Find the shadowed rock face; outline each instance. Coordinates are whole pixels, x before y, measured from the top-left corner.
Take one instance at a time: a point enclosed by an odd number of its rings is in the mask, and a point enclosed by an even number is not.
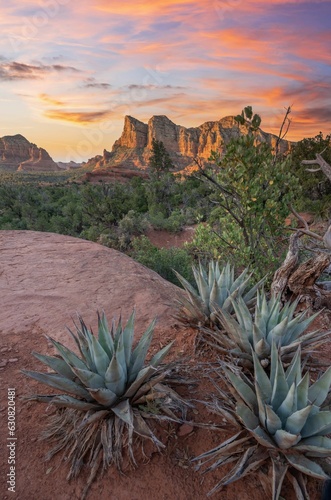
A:
[[[0,139],[0,167],[10,171],[56,171],[61,170],[44,149],[38,147],[19,134],[12,136],[5,136]]]
[[[175,165],[179,169],[190,168],[194,166],[194,157],[199,156],[203,161],[207,161],[213,151],[222,152],[227,143],[232,139],[242,135],[248,135],[248,124],[238,126],[232,115],[215,122],[207,122],[198,127],[188,128],[176,124],[164,115],[152,117],[146,124],[130,116],[125,117],[123,132],[121,136],[114,144],[111,152],[105,151],[102,158],[98,157],[90,160],[90,164],[97,170],[119,166],[134,169],[145,169],[151,152],[153,139],[163,142]],[[277,136],[259,130],[257,137],[257,142],[267,142],[272,148],[276,146]],[[288,141],[282,140],[280,146],[280,151],[285,152],[290,149],[291,145]]]

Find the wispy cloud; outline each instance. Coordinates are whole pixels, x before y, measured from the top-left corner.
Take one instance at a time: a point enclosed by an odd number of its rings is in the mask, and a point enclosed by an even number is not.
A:
[[[31,80],[43,78],[47,74],[51,72],[79,72],[79,70],[74,67],[56,64],[50,66],[39,64],[35,65],[14,61],[7,61],[3,60],[0,64],[0,80],[6,81],[21,80]]]
[[[111,111],[107,110],[92,112],[85,112],[54,110],[45,111],[44,115],[48,118],[52,120],[57,120],[69,122],[73,122],[77,124],[83,124],[83,125],[91,123],[100,122],[104,120],[111,115]]]

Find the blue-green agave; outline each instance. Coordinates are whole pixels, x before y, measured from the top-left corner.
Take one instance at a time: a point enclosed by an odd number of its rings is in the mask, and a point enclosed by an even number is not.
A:
[[[327,405],[330,393],[331,375],[331,367],[316,381],[311,384],[309,372],[302,374],[300,346],[285,371],[275,343],[273,341],[271,354],[270,375],[265,371],[256,354],[252,351],[254,366],[254,381],[252,382],[239,370],[232,365],[222,365],[221,377],[231,392],[232,398],[228,396],[220,389],[222,400],[217,400],[216,409],[223,417],[238,427],[238,432],[232,437],[215,448],[194,459],[200,461],[199,468],[212,461],[205,472],[215,469],[223,464],[235,461],[234,467],[213,489],[210,494],[254,471],[260,475],[263,484],[268,486],[273,500],[280,498],[283,481],[286,475],[293,485],[298,499],[309,499],[305,484],[305,475],[323,480],[330,479],[331,467],[331,439],[327,436],[331,431],[331,413]],[[261,467],[268,462],[271,470],[269,486],[267,476],[262,474]]]
[[[177,317],[183,322],[195,325],[198,324],[202,325],[215,323],[215,311],[221,309],[229,313],[233,312],[233,305],[232,300],[240,296],[248,307],[254,305],[256,298],[256,292],[265,280],[265,278],[260,281],[254,286],[250,288],[249,284],[252,276],[246,268],[236,279],[234,268],[228,263],[220,270],[219,263],[213,260],[209,262],[208,269],[199,262],[199,267],[192,266],[193,272],[197,287],[197,290],[183,277],[178,272],[174,271],[178,279],[186,291],[186,297],[178,298],[179,306]]]
[[[328,340],[330,333],[317,330],[303,334],[318,315],[319,312],[307,318],[307,312],[303,311],[295,316],[295,311],[298,304],[297,300],[292,303],[288,302],[283,306],[280,296],[273,296],[268,300],[264,291],[258,291],[254,315],[249,309],[242,298],[230,299],[235,314],[231,315],[225,309],[219,309],[217,315],[219,322],[227,334],[219,330],[204,330],[209,337],[216,341],[215,346],[219,346],[220,350],[224,350],[240,360],[247,359],[252,361],[252,348],[264,365],[268,364],[270,359],[272,342],[277,346],[283,359],[290,360],[300,344],[303,354],[311,355],[315,349]]]
[[[117,327],[114,320],[110,329],[104,314],[98,316],[98,337],[94,336],[81,318],[75,332],[69,331],[76,344],[79,355],[53,339],[47,337],[57,351],[57,357],[33,353],[36,358],[52,369],[51,373],[41,373],[22,369],[24,374],[59,391],[60,394],[30,396],[25,399],[47,403],[59,409],[51,418],[45,437],[56,441],[56,446],[48,455],[48,459],[62,449],[71,456],[71,468],[68,479],[77,475],[86,461],[92,468],[87,490],[93,480],[102,461],[103,469],[112,464],[121,469],[123,447],[127,445],[131,460],[135,464],[132,447],[133,436],[150,439],[158,449],[165,447],[146,422],[148,418],[162,418],[179,421],[175,410],[180,411],[183,417],[187,403],[164,382],[167,377],[171,378],[172,369],[170,365],[160,365],[171,348],[172,342],[158,352],[145,364],[147,354],[152,338],[155,322],[151,323],[134,349],[133,347],[135,312],[133,311],[124,329],[120,318]]]

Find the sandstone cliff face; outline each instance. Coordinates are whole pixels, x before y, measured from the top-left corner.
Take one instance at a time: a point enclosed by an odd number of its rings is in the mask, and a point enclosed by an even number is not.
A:
[[[5,136],[0,139],[0,169],[2,168],[11,171],[56,171],[61,169],[57,165],[43,148],[38,148],[35,144],[31,143],[21,135],[19,134],[12,136]]]
[[[248,124],[238,126],[232,115],[215,122],[207,122],[198,127],[188,128],[176,124],[164,115],[152,117],[146,124],[130,116],[126,116],[122,135],[113,145],[111,153],[104,151],[103,157],[94,162],[94,170],[116,167],[122,167],[132,169],[146,169],[151,151],[153,138],[163,142],[178,170],[193,167],[194,163],[193,159],[197,156],[206,162],[213,151],[222,152],[230,140],[239,136],[248,134]],[[274,147],[277,139],[275,135],[266,133],[260,130],[257,136],[257,142],[266,142]],[[291,147],[288,141],[282,140],[280,146],[281,152],[285,152]]]

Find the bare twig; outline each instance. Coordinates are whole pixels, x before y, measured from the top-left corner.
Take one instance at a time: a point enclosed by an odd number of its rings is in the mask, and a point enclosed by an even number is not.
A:
[[[292,206],[291,204],[290,207],[289,207],[294,216],[304,225],[305,229],[301,229],[299,230],[300,232],[312,237],[312,238],[316,239],[320,241],[323,241],[323,236],[321,236],[316,233],[315,233],[309,229],[308,223],[298,214]],[[293,228],[288,228],[288,229],[297,231],[297,229]]]
[[[316,154],[316,158],[312,160],[303,160],[301,163],[304,165],[311,165],[318,164],[320,168],[316,170],[315,171],[322,170],[325,176],[331,181],[331,165],[330,165],[325,161],[321,155],[322,153],[318,154]],[[314,170],[307,169],[307,171],[314,171]],[[323,153],[325,150],[324,148]]]
[[[286,110],[286,112],[282,123],[280,129],[277,139],[275,147],[275,150],[274,163],[276,162],[279,151],[280,142],[284,139],[288,132],[291,124],[291,120],[288,117],[291,112],[291,106],[289,106]],[[283,130],[286,125],[286,129],[284,133],[283,134]]]

